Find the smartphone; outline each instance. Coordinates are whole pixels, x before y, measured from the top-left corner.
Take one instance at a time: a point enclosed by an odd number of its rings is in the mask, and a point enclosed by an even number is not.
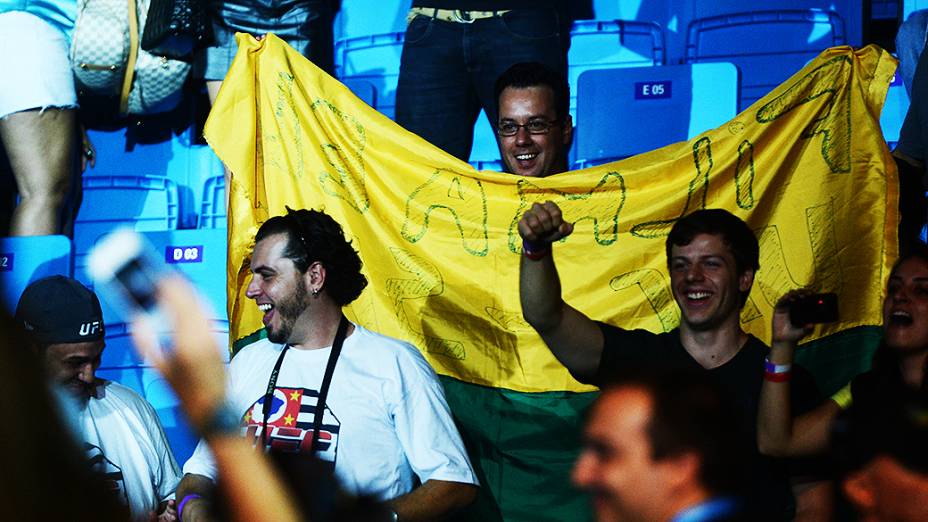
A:
[[[159,337],[171,330],[170,325],[158,307],[156,298],[158,281],[172,272],[144,238],[132,229],[124,228],[115,231],[102,238],[89,253],[88,272],[94,282],[95,289],[123,319],[127,323],[141,316],[147,320]]]
[[[839,319],[837,296],[835,293],[818,293],[801,297],[791,303],[789,309],[790,321],[794,326],[799,327],[812,324],[835,322]]]

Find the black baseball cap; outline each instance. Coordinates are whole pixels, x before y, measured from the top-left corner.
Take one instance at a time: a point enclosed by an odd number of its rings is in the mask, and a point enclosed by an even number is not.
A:
[[[16,320],[35,341],[44,344],[77,343],[100,340],[104,338],[104,328],[101,307],[97,296],[90,290],[74,279],[59,275],[55,275],[34,281],[24,291],[20,298],[15,315]]]

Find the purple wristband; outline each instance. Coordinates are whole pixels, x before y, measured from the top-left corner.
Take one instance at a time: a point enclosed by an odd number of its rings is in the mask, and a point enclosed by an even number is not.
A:
[[[198,494],[187,494],[181,501],[178,505],[177,512],[178,520],[183,521],[183,510],[185,506],[190,500],[202,498],[202,496]]]
[[[523,247],[522,249],[524,253],[529,259],[538,260],[546,256],[550,251],[550,244],[542,241],[534,241],[523,239]]]

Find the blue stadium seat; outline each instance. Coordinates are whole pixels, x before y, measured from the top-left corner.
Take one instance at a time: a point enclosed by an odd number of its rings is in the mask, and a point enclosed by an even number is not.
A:
[[[472,160],[468,162],[477,170],[487,170],[499,172],[503,172],[504,166],[501,160],[498,159],[496,160],[476,161]]]
[[[134,176],[139,175],[171,177],[167,172],[185,167],[179,157],[181,151],[173,143],[173,139],[151,143],[129,143],[128,131],[123,127],[116,130],[88,130],[88,136],[96,150],[96,165],[92,170],[88,169],[88,175],[97,176]]]
[[[226,296],[226,230],[218,229],[155,231],[141,233],[166,261],[189,279],[204,298],[208,306],[212,335],[217,348],[228,363],[229,325],[225,310]],[[139,355],[133,345],[129,326],[114,315],[107,316],[108,305],[104,300],[103,305],[106,324],[106,344],[98,376],[118,381],[134,389],[150,401],[159,414],[177,458],[182,463],[190,455],[197,439],[191,434],[181,413],[176,399],[166,382]]]
[[[101,236],[121,226],[128,226],[138,231],[168,230],[177,228],[180,215],[177,185],[172,181],[163,177],[145,176],[83,176],[83,198],[74,226],[75,277],[89,285],[89,279],[84,272],[88,252]]]
[[[474,132],[473,143],[469,160],[472,165],[480,164],[486,166],[494,163],[500,163],[500,157],[498,145],[494,128],[489,122],[485,112],[481,110],[474,128]]]
[[[883,133],[885,139],[891,146],[898,142],[900,131],[909,107],[910,102],[900,76],[896,74],[893,79],[888,90],[885,102],[881,113],[880,122]]]
[[[216,321],[218,327],[224,328],[228,333],[228,320],[226,312],[226,296],[227,232],[225,228],[213,228],[211,229],[177,230],[142,232],[142,234],[154,248],[156,253],[164,259],[166,263],[186,276],[194,285],[200,294],[206,298],[211,309],[210,319]]]
[[[395,114],[395,93],[398,81],[399,69],[404,37],[404,32],[387,33],[341,39],[335,45],[335,59],[336,77],[345,83],[360,80],[370,82],[376,89],[375,108],[392,119]]]
[[[130,177],[146,176],[167,178],[176,184],[179,198],[180,211],[178,228],[193,228],[197,225],[196,202],[200,196],[199,191],[208,177],[223,174],[223,165],[208,146],[195,143],[196,127],[192,126],[182,132],[170,132],[168,128],[159,133],[150,131],[157,136],[136,136],[132,130],[120,129],[113,131],[92,130],[88,133],[97,150],[97,165],[86,175],[97,177],[101,176]],[[151,140],[143,142],[134,142],[141,139]]]
[[[725,123],[736,115],[738,87],[738,72],[734,65],[727,63],[702,64],[593,70],[583,73],[579,79],[578,125],[575,131],[577,154],[576,168],[600,164],[656,149],[674,142],[685,140]]]
[[[222,229],[200,229],[141,233],[151,245],[159,257],[163,255],[166,262],[189,279],[204,299],[214,338],[224,353],[228,353],[228,341],[229,323],[226,312],[226,231]],[[107,347],[103,355],[101,368],[117,368],[141,366],[145,363],[133,349],[129,326],[116,315],[106,316],[109,305],[105,300],[101,303],[104,307]]]
[[[3,306],[11,315],[14,311],[20,296],[28,284],[38,279],[53,275],[71,276],[71,265],[72,243],[67,237],[58,235],[18,237],[8,237],[0,238],[0,296]]]
[[[184,275],[190,281],[205,300],[204,305],[208,310],[207,317],[211,320],[213,331],[224,334],[226,338],[218,339],[224,345],[228,345],[229,322],[226,311],[226,268],[227,242],[226,229],[195,229],[139,232],[154,250],[154,254],[172,268]],[[104,300],[101,304],[104,309],[104,318],[108,339],[128,334],[128,329],[119,314],[107,314],[111,305]],[[129,356],[118,355],[106,364],[113,366],[121,366],[138,362],[130,353]]]
[[[928,9],[928,0],[903,0],[903,20],[907,19],[910,14],[915,11],[924,9]]]
[[[686,63],[733,62],[741,71],[741,89],[739,111],[743,110],[795,73],[826,48],[846,44],[844,21],[835,12],[811,9],[797,10],[761,11],[723,15],[693,20],[689,25],[687,36]]]
[[[619,20],[584,20],[574,22],[571,31],[571,42],[568,54],[568,81],[571,88],[571,112],[575,111],[576,107],[578,79],[583,72],[596,69],[658,65],[663,65],[665,61],[665,34],[658,24],[650,22]]]
[[[227,217],[225,201],[225,179],[224,175],[219,175],[207,179],[202,190],[202,196],[201,209],[199,217],[199,224],[200,228],[220,228],[224,230],[227,225]]]
[[[343,83],[359,98],[371,107],[376,107],[377,99],[375,86],[369,81],[353,78],[346,78]]]

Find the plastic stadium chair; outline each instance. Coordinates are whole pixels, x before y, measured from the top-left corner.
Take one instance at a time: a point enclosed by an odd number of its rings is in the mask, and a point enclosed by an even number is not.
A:
[[[199,217],[199,224],[200,228],[218,228],[225,229],[227,225],[227,220],[225,200],[225,179],[223,174],[206,179],[202,193],[202,198],[201,209]]]
[[[903,0],[903,20],[908,18],[911,13],[915,11],[924,9],[928,9],[928,0]]]
[[[0,298],[6,311],[12,314],[24,289],[32,282],[38,279],[53,275],[71,276],[71,265],[72,243],[67,237],[58,235],[18,237],[8,237],[0,238]]]
[[[188,278],[205,301],[203,305],[207,310],[214,339],[227,356],[229,324],[226,312],[226,231],[222,229],[201,229],[141,233],[154,249],[157,255],[162,256],[168,265]],[[119,316],[105,318],[107,348],[103,352],[101,368],[123,368],[145,365],[133,348],[128,324],[122,322]],[[110,304],[103,301],[105,311]]]
[[[665,60],[665,36],[661,27],[653,22],[617,20],[586,20],[574,22],[571,31],[571,43],[568,55],[568,81],[571,88],[571,107],[572,113],[576,108],[576,94],[579,76],[584,72],[597,69],[659,65],[663,65]]]
[[[885,139],[890,145],[894,145],[898,140],[902,125],[909,107],[910,101],[898,73],[893,79],[888,90],[885,102],[881,113],[880,122]]]
[[[783,10],[740,13],[697,19],[690,22],[687,35],[686,63],[733,62],[741,71],[741,88],[739,111],[745,109],[796,72],[826,48],[846,44],[844,22],[836,12],[809,9],[805,10]]]
[[[74,229],[75,277],[87,283],[88,279],[84,271],[87,253],[101,236],[121,226],[128,226],[138,231],[177,229],[179,216],[178,191],[175,182],[162,177],[146,176],[85,176],[82,181],[83,191],[83,200],[76,219]]]
[[[738,71],[731,63],[713,63],[671,66],[625,68],[587,71],[579,78],[578,125],[575,131],[577,154],[576,168],[595,165],[656,149],[674,142],[686,140],[726,122],[735,116],[738,97]]]
[[[141,233],[168,264],[186,276],[205,299],[211,321],[211,330],[218,349],[228,362],[229,325],[225,310],[226,296],[226,229],[201,229],[146,232]],[[133,346],[129,326],[118,319],[106,318],[108,304],[103,302],[106,325],[106,347],[103,353],[99,375],[119,382],[136,390],[152,403],[159,415],[176,456],[181,464],[190,455],[197,440],[191,433],[181,413],[176,398],[165,381],[141,359]]]
[[[142,234],[154,248],[156,253],[164,259],[167,264],[183,274],[194,284],[200,294],[205,297],[211,310],[209,318],[223,324],[228,332],[228,319],[226,313],[226,292],[227,236],[225,228],[178,230],[143,232]]]
[[[199,191],[207,178],[223,173],[223,165],[208,146],[196,142],[198,130],[195,125],[181,131],[151,124],[139,128],[146,130],[135,131],[135,126],[108,131],[92,130],[87,132],[97,151],[97,165],[86,175],[91,176],[134,177],[143,176],[170,178],[177,186],[181,211],[178,228],[193,228],[197,226],[196,202],[199,195]]]
[[[404,32],[387,33],[341,39],[335,45],[335,57],[336,77],[346,84],[360,80],[371,83],[376,88],[375,106],[377,110],[391,118],[395,116],[395,96],[398,80],[400,61],[404,39]]]
[[[348,78],[344,80],[344,85],[348,87],[355,95],[371,107],[376,107],[377,98],[376,93],[377,93],[375,85],[369,81],[353,78]]]
[[[482,170],[498,170],[491,166],[494,162],[501,165],[500,159],[500,155],[494,127],[490,124],[484,111],[481,111],[474,127],[474,132],[473,143],[469,160],[472,165],[483,165]]]

